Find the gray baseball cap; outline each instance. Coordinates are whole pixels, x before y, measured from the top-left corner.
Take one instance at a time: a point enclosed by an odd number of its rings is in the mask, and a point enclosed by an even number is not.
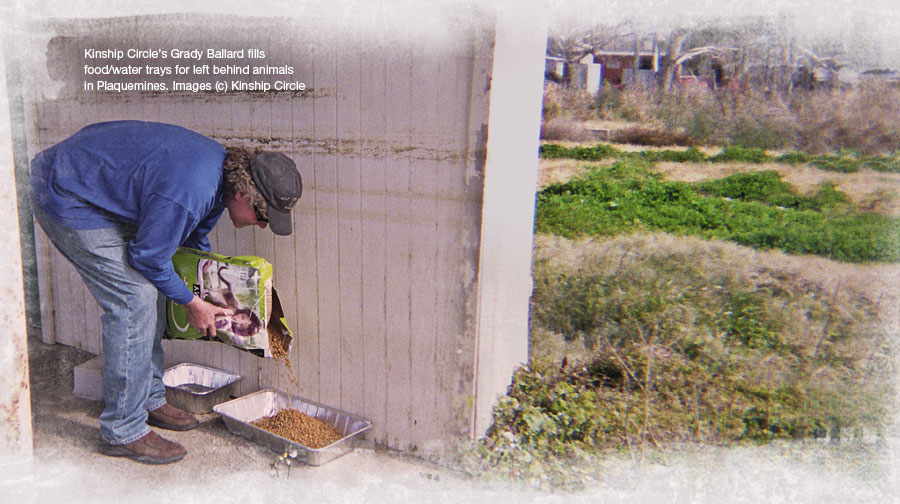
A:
[[[302,193],[302,180],[294,162],[286,155],[276,152],[262,152],[253,158],[250,167],[250,173],[257,188],[268,203],[268,212],[269,227],[273,233],[284,236],[292,234],[292,218],[291,211],[293,207],[300,198]]]

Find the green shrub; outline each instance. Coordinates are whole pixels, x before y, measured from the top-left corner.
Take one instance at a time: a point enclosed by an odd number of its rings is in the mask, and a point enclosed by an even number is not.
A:
[[[614,147],[604,144],[599,144],[589,147],[580,147],[580,146],[568,148],[557,144],[545,144],[540,147],[539,153],[540,157],[547,159],[562,158],[567,158],[579,160],[596,161],[620,155],[620,151]]]
[[[900,173],[900,160],[899,160],[892,156],[873,156],[869,157],[865,157],[860,160],[863,167],[876,171],[890,173]]]
[[[702,162],[706,160],[706,156],[695,147],[691,147],[685,150],[671,150],[653,151],[651,150],[639,152],[639,156],[645,160],[651,162],[663,161],[674,162]]]
[[[823,170],[842,173],[854,173],[858,171],[861,164],[858,160],[837,156],[820,156],[813,159],[809,162],[810,165]]]
[[[795,194],[791,185],[783,181],[779,173],[772,170],[755,172],[739,173],[720,179],[701,182],[696,185],[702,190],[723,197],[752,201],[773,202]]]
[[[822,187],[819,194],[814,197],[799,195],[791,185],[783,181],[779,173],[772,170],[742,173],[731,175],[722,179],[699,182],[695,185],[702,192],[719,196],[725,198],[746,201],[756,201],[782,208],[791,208],[801,210],[817,210],[840,203],[849,203],[849,198],[835,188],[834,184]]]
[[[564,158],[568,157],[569,152],[568,148],[562,146],[557,144],[544,144],[539,147],[539,154],[541,158],[549,159]]]
[[[815,197],[800,196],[773,172],[760,172],[734,175],[721,180],[705,182],[693,186],[687,183],[663,181],[636,163],[621,161],[608,168],[600,168],[564,184],[550,186],[539,193],[537,201],[536,230],[569,237],[586,236],[609,236],[641,230],[658,230],[676,234],[723,239],[759,249],[778,249],[795,254],[813,254],[850,262],[900,262],[900,226],[897,218],[878,214],[854,212],[844,195],[832,187],[823,187]]]
[[[773,162],[785,164],[806,164],[823,170],[844,173],[854,173],[863,167],[877,171],[891,173],[900,173],[900,160],[893,156],[867,156],[846,151],[838,155],[830,155],[812,156],[803,152],[789,152],[773,158],[761,149],[730,146],[713,156],[707,156],[694,147],[683,150],[647,150],[636,153],[625,153],[607,144],[599,144],[589,147],[575,147],[569,148],[554,144],[544,144],[540,150],[540,156],[545,159],[564,158],[593,161],[611,158],[628,159],[638,159],[648,162],[739,162],[758,163]]]
[[[825,181],[820,184],[814,199],[823,208],[848,207],[852,205],[852,202],[847,194],[837,189],[835,183],[830,181]]]

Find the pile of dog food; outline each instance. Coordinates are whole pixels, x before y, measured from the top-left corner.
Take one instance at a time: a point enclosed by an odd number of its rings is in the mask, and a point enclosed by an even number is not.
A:
[[[297,410],[288,408],[278,411],[276,415],[262,418],[251,422],[252,425],[312,449],[317,449],[325,447],[342,438],[341,434],[333,426],[322,420],[311,417]]]

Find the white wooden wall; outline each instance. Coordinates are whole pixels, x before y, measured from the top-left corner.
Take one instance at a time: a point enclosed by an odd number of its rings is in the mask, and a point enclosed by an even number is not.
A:
[[[19,234],[19,224],[16,208],[15,184],[13,162],[12,124],[9,115],[0,114],[0,206],[2,210],[0,224],[4,237],[0,245],[0,257],[4,258],[0,266],[0,318],[4,323],[4,329],[0,337],[0,471],[5,475],[16,475],[29,469],[33,453],[32,444],[33,440],[26,328],[21,252]],[[0,79],[0,110],[9,110],[9,104],[6,79]],[[0,50],[0,75],[6,75],[6,55]]]
[[[54,21],[36,28],[35,51],[46,55],[28,80],[29,157],[90,123],[120,118],[176,123],[228,144],[283,151],[295,160],[304,178],[304,194],[294,212],[295,233],[285,238],[257,228],[235,229],[225,214],[210,237],[213,251],[228,255],[255,254],[274,262],[275,284],[295,337],[288,368],[282,361],[262,359],[220,343],[166,341],[168,363],[191,361],[242,373],[238,395],[269,387],[306,397],[364,416],[375,423],[368,440],[429,455],[476,434],[474,415],[479,310],[491,309],[478,302],[483,185],[495,25],[474,17],[440,16],[415,24],[378,25],[367,20],[341,18],[338,30],[325,19],[262,19],[167,15],[109,19]],[[82,83],[83,48],[131,47],[219,48],[255,47],[266,51],[268,65],[290,64],[309,89],[304,93],[84,93]],[[99,309],[73,269],[38,230],[37,241],[44,339],[100,353]],[[518,329],[507,343],[518,357],[527,346],[527,333]],[[484,388],[492,397],[509,382],[513,366],[507,366],[505,382]],[[537,135],[520,146],[537,153]],[[535,166],[523,166],[525,177],[534,176]],[[509,253],[530,256],[529,248]],[[522,311],[527,318],[527,293]]]

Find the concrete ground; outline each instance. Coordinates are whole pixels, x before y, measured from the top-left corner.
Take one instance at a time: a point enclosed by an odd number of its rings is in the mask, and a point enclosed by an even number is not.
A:
[[[0,465],[0,503],[86,502],[275,503],[389,502],[394,503],[609,503],[744,503],[779,502],[802,503],[877,503],[900,502],[898,481],[900,462],[900,443],[894,435],[875,443],[858,441],[837,444],[803,443],[727,448],[700,446],[681,452],[672,452],[651,463],[638,463],[626,458],[611,458],[601,464],[604,480],[580,493],[537,492],[519,484],[481,481],[466,477],[456,471],[394,452],[363,447],[320,467],[301,466],[272,466],[278,454],[231,434],[220,419],[210,414],[199,428],[185,432],[158,431],[185,446],[190,453],[181,461],[172,465],[150,466],[98,454],[97,447],[100,441],[97,420],[103,405],[72,396],[73,368],[94,355],[63,345],[44,345],[36,334],[29,339],[34,445],[34,460],[27,464]]]
[[[45,345],[36,334],[29,336],[29,353],[34,441],[33,474],[23,474],[18,486],[0,475],[0,496],[7,492],[38,502],[119,502],[173,500],[193,502],[231,501],[250,502],[330,502],[357,501],[360,489],[379,500],[392,494],[444,493],[447,486],[470,487],[469,482],[453,472],[426,462],[394,452],[363,447],[319,467],[274,464],[279,454],[230,433],[216,414],[204,415],[200,427],[184,433],[155,429],[158,433],[185,446],[189,454],[179,463],[159,466],[144,465],[125,459],[104,456],[97,451],[100,441],[97,419],[103,407],[102,403],[72,396],[74,366],[95,357],[89,353],[63,345]]]

